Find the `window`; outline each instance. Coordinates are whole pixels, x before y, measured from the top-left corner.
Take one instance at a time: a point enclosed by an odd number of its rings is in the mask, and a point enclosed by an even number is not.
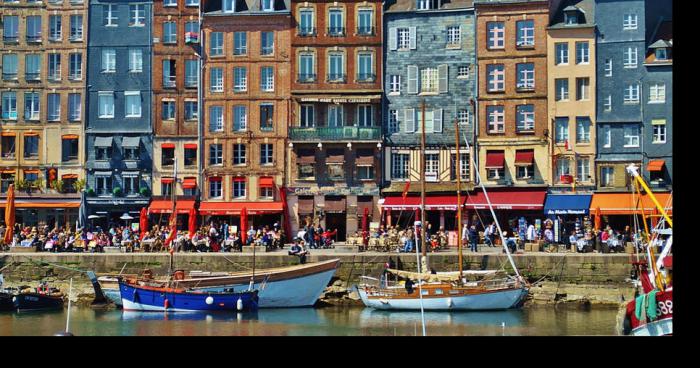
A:
[[[223,163],[223,149],[222,144],[210,144],[210,151],[209,155],[210,157],[209,161],[210,165],[222,165]]]
[[[624,147],[639,147],[640,141],[639,143],[640,135],[640,125],[624,125],[624,131],[623,129],[624,139]]]
[[[2,159],[14,159],[16,150],[15,141],[15,136],[2,136],[0,141],[0,145],[2,150]]]
[[[125,147],[123,148],[124,152],[124,159],[127,160],[139,160],[140,158],[140,147],[138,146],[136,147]]]
[[[209,180],[209,197],[212,198],[221,198],[222,196],[222,182],[221,177],[210,177]]]
[[[185,88],[197,87],[198,83],[198,60],[185,60]]]
[[[195,166],[197,162],[197,149],[195,144],[194,147],[190,147],[189,148],[187,144],[185,144],[184,153],[184,166],[186,167]]]
[[[417,9],[420,10],[425,10],[436,9],[440,6],[437,0],[417,0]]]
[[[637,48],[633,47],[627,47],[623,52],[623,64],[624,68],[637,68],[638,60],[638,55]]]
[[[555,144],[565,144],[569,139],[569,121],[568,117],[555,117]]]
[[[162,120],[174,120],[175,118],[175,112],[176,106],[175,101],[162,101]]]
[[[175,149],[174,147],[172,148],[162,148],[162,153],[161,166],[170,166],[174,165],[175,155]]]
[[[459,161],[460,167],[460,179],[468,181],[469,179],[469,158],[468,153],[460,153]],[[457,180],[456,171],[456,163],[457,157],[456,153],[451,153],[450,178],[450,180]]]
[[[410,29],[408,28],[398,28],[397,31],[397,49],[400,50],[408,50],[410,47],[410,42],[411,38]]]
[[[2,17],[3,23],[3,42],[18,42],[18,25],[19,20],[18,16],[12,16],[6,15]]]
[[[2,92],[2,119],[17,120],[17,107],[16,92],[9,91],[7,92]]]
[[[589,43],[586,41],[582,42],[576,42],[576,63],[579,64],[588,64],[589,62]]]
[[[62,37],[62,31],[61,20],[62,20],[60,15],[50,15],[49,18],[49,26],[50,24],[49,33],[49,41],[60,41]]]
[[[233,130],[238,132],[247,130],[247,110],[246,106],[233,106],[233,115],[234,119],[233,124]]]
[[[42,32],[41,28],[41,16],[26,16],[26,42],[41,42],[41,36]]]
[[[590,143],[590,132],[591,122],[588,117],[577,117],[576,120],[577,125],[576,128],[576,144],[585,143]]]
[[[372,149],[363,149],[361,148],[357,150],[356,159],[355,163],[357,168],[357,179],[362,180],[375,180],[375,168],[373,164],[374,160],[374,153]],[[371,161],[360,161],[368,159]],[[358,198],[358,203],[360,200]]]
[[[505,31],[505,27],[504,22],[487,22],[487,29],[488,33],[487,48],[490,49],[501,49],[505,47],[505,36],[504,38]]]
[[[608,112],[612,110],[612,99],[611,95],[609,95],[605,98],[604,102],[603,107],[604,105],[604,111],[606,111]]]
[[[223,108],[220,106],[210,106],[209,111],[209,116],[210,132],[223,132],[223,128],[224,124],[223,119]]]
[[[533,177],[534,173],[534,165],[519,165],[521,166],[516,166],[516,178],[519,179],[530,179]]]
[[[193,41],[197,44],[199,39],[198,37],[200,33],[199,25],[197,21],[189,21],[185,22],[185,39],[187,43],[187,35],[188,33],[197,34],[197,38]]]
[[[460,125],[465,125],[469,124],[470,120],[470,111],[466,109],[462,109],[458,111],[457,116],[458,121]]]
[[[590,99],[589,90],[589,78],[587,77],[585,78],[576,78],[577,90],[577,94],[576,99],[580,101],[583,100],[588,100]]]
[[[576,172],[577,176],[576,180],[580,182],[589,182],[591,178],[590,175],[590,158],[586,157],[577,157],[577,170]]]
[[[199,0],[185,0],[185,5],[188,6],[199,6]]]
[[[569,100],[569,96],[568,79],[563,78],[565,79],[555,79],[555,100],[558,101],[567,101]]]
[[[233,165],[245,165],[246,163],[246,145],[244,144],[234,144],[233,147]]]
[[[274,92],[274,71],[273,67],[266,66],[260,68],[261,72],[260,73],[261,77],[260,82],[260,87],[261,91],[266,92]]]
[[[297,153],[297,170],[297,179],[302,180],[312,180],[315,175],[315,163],[314,165],[315,158],[315,154],[313,149],[308,149],[306,150],[299,150]],[[308,159],[311,159],[310,163]]]
[[[626,87],[625,86],[624,95],[624,103],[633,104],[635,104],[639,103],[639,85],[637,84],[633,84]]]
[[[570,175],[570,161],[569,159],[565,157],[561,157],[556,160],[556,177],[557,183],[561,183],[561,177],[565,175]]]
[[[340,52],[329,53],[329,73],[328,77],[329,81],[334,81],[345,82],[345,77],[344,54]]]
[[[603,133],[603,147],[606,148],[610,148],[611,146],[611,128],[609,125],[605,125],[602,127]]]
[[[357,77],[358,81],[364,81],[373,82],[375,77],[372,69],[372,65],[373,53],[358,53],[358,72]]]
[[[60,121],[60,109],[61,105],[60,100],[60,94],[56,93],[48,93],[47,96],[47,121]]]
[[[222,0],[223,4],[223,12],[226,13],[230,13],[235,12],[235,6],[236,0]]]
[[[392,153],[391,176],[392,179],[409,179],[409,153]]]
[[[163,5],[165,7],[177,7],[177,0],[164,0]]]
[[[516,108],[517,121],[516,126],[516,131],[519,133],[534,132],[535,123],[534,110],[534,105],[527,104],[525,105],[517,105]]]
[[[144,26],[145,10],[145,6],[141,4],[135,4],[133,5],[129,5],[129,14],[130,12],[129,26]]]
[[[68,117],[69,121],[81,121],[81,105],[82,101],[81,98],[81,94],[77,93],[70,93],[68,96],[69,108],[68,113]]]
[[[83,37],[83,15],[70,15],[70,30],[69,41],[82,41]]]
[[[606,166],[605,167],[601,167],[601,172],[600,183],[601,187],[610,187],[614,186],[614,167]]]
[[[78,138],[68,138],[64,136],[62,140],[62,161],[65,162],[75,161],[78,159],[79,151]]]
[[[457,77],[460,78],[467,78],[469,77],[470,67],[467,65],[462,65],[458,67],[458,72]]]
[[[116,27],[118,22],[118,5],[114,4],[109,4],[105,5],[102,5],[103,13],[103,26],[112,26]]]
[[[176,44],[177,42],[177,23],[175,22],[163,22],[163,43],[166,44]]]
[[[421,93],[438,93],[438,83],[439,79],[438,74],[438,68],[425,68],[420,71],[421,77]]]
[[[108,147],[95,147],[95,156],[96,160],[104,161],[110,159],[112,151],[112,147]]]
[[[300,105],[300,127],[315,127],[314,112],[314,105]]]
[[[49,53],[48,56],[48,79],[52,81],[59,81],[61,78],[61,55],[56,53]]]
[[[198,105],[197,101],[185,101],[185,120],[189,121],[190,120],[194,120],[198,119]]]
[[[656,84],[650,85],[649,92],[649,99],[648,103],[652,104],[657,103],[665,103],[665,84],[660,84]]]
[[[488,133],[505,133],[504,108],[503,106],[487,106],[486,110],[488,118]]]
[[[450,26],[448,27],[447,28],[447,47],[460,47],[461,41],[461,33],[460,26]]]
[[[390,78],[390,85],[389,92],[392,93],[400,94],[400,92],[401,80],[400,75],[391,75]]]
[[[568,25],[573,25],[578,24],[578,10],[574,11],[569,11],[565,12],[565,24]]]
[[[40,80],[40,63],[41,63],[39,54],[25,54],[25,78],[27,81]]]
[[[68,76],[70,80],[82,80],[82,53],[70,53],[69,56],[69,76]]]
[[[234,67],[234,92],[243,92],[247,91],[247,69],[244,67]]]
[[[388,117],[389,119],[388,124],[389,132],[392,133],[398,133],[399,131],[399,117],[398,110],[392,109],[393,110],[389,110]]]
[[[269,131],[273,130],[274,120],[274,105],[271,103],[261,103],[260,106],[260,129],[264,131]]]
[[[374,125],[373,118],[373,105],[368,105],[361,104],[357,106],[357,125],[360,127],[370,127]]]
[[[569,61],[568,43],[555,43],[555,64],[558,65],[568,65]]]
[[[101,70],[103,73],[112,72],[116,72],[116,53],[115,49],[102,49],[102,66]]]
[[[273,151],[273,144],[261,144],[260,147],[260,164],[263,165],[271,165],[274,163],[273,156],[274,152]]]
[[[177,79],[176,72],[176,64],[175,60],[164,59],[162,69],[162,78],[163,76],[162,84],[163,88],[175,88]]]
[[[535,87],[534,63],[521,63],[516,65],[517,73],[517,83],[516,88],[519,90],[533,90]]]
[[[246,196],[246,180],[245,178],[235,177],[237,178],[233,178],[233,197],[239,199],[245,198]]]
[[[134,195],[138,194],[140,183],[138,174],[128,174],[124,173],[122,176],[124,187],[124,193],[127,195]]]
[[[668,60],[668,55],[667,48],[657,48],[655,51],[655,56],[657,60]]]
[[[274,51],[274,32],[261,32],[261,55],[265,56],[268,55],[273,55]]]
[[[521,47],[531,47],[535,45],[534,36],[534,20],[525,20],[516,22],[517,33],[517,37],[516,46]]]
[[[35,92],[25,92],[24,95],[25,99],[24,110],[24,120],[39,120],[40,118],[39,113],[40,115],[40,100],[39,93]]]
[[[247,53],[247,32],[234,32],[234,55],[246,55]]]
[[[488,87],[488,92],[500,92],[505,90],[505,79],[504,64],[491,64],[487,65]]]
[[[142,49],[129,49],[129,72],[135,73],[136,72],[142,72],[143,64],[142,53]]]
[[[210,32],[210,56],[222,56],[224,47],[223,42],[223,32]]]
[[[623,30],[636,30],[637,28],[637,23],[638,19],[636,14],[624,14],[623,17]]]
[[[606,77],[610,77],[612,76],[613,66],[612,59],[608,58],[606,58],[604,63],[605,65],[605,75]]]
[[[299,72],[298,81],[302,83],[305,82],[311,82],[315,81],[314,64],[315,54],[311,53],[301,53],[299,56]],[[329,70],[329,80],[332,80],[332,71]]]
[[[423,128],[423,119],[425,119],[425,129],[426,133],[431,133],[435,131],[435,110],[425,110],[425,117],[423,117],[423,113],[419,111],[416,112],[417,120],[416,133],[421,133]]]
[[[223,92],[223,68],[210,68],[210,92]]]
[[[373,9],[360,9],[358,12],[358,26],[357,33],[360,35],[373,35],[373,25],[372,27]]]
[[[329,23],[328,34],[331,36],[343,36],[345,32],[344,28],[343,13],[342,9],[329,9]]]
[[[110,175],[100,175],[96,177],[96,192],[101,196],[107,196],[111,195],[112,185],[112,179]]]
[[[38,135],[34,135],[30,136],[26,135],[24,137],[24,159],[38,159],[39,155],[38,153],[39,147],[39,139]]]
[[[274,0],[262,0],[261,3],[261,9],[264,11],[274,11]]]
[[[18,72],[18,58],[17,54],[2,54],[2,80],[16,80]]]
[[[9,185],[14,183],[15,182],[15,178],[14,173],[3,173],[2,172],[0,182],[1,180],[0,189],[0,193],[6,193],[9,188]]]
[[[657,144],[666,143],[666,119],[653,119],[652,122],[653,135],[652,139],[652,143]]]
[[[124,91],[125,99],[125,117],[141,117],[142,110],[141,109],[141,97],[139,91]]]
[[[314,28],[313,13],[313,9],[301,9],[299,13],[300,15],[299,28],[298,32],[300,36],[306,36],[313,35],[315,30]]]
[[[98,92],[99,118],[114,118],[114,96],[113,92]]]

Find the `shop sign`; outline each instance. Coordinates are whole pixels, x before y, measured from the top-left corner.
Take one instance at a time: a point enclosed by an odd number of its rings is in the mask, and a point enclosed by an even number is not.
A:
[[[343,103],[371,103],[373,99],[369,98],[328,98],[308,97],[300,98],[301,102],[311,102],[332,103],[336,104]]]
[[[585,209],[550,209],[546,211],[547,216],[548,215],[587,215],[589,210]]]
[[[360,195],[375,196],[379,195],[379,189],[375,188],[369,189],[357,187],[346,188],[326,187],[315,188],[305,187],[294,187],[287,190],[292,195],[336,195],[340,196],[355,195]]]

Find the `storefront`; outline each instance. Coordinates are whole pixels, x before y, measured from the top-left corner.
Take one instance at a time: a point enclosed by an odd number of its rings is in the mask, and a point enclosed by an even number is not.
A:
[[[625,226],[634,227],[636,215],[638,223],[642,226],[642,213],[647,217],[650,227],[662,216],[649,196],[645,194],[640,196],[632,193],[627,192],[625,193],[594,193],[590,205],[590,212],[603,229],[609,224],[613,230],[620,231],[624,230]],[[659,203],[663,206],[670,217],[673,209],[671,193],[666,192],[664,193],[655,193],[654,195]]]
[[[231,225],[240,226],[241,215],[243,208],[246,208],[248,220],[248,228],[252,227],[256,229],[266,226],[272,227],[275,223],[282,224],[281,219],[284,204],[280,201],[272,202],[202,202],[199,207],[198,213],[201,217],[201,224],[208,224],[212,222],[223,223]]]
[[[55,227],[70,227],[74,230],[77,219],[80,202],[80,198],[79,194],[60,195],[60,197],[54,197],[49,194],[45,196],[39,195],[26,196],[18,193],[15,199],[15,222],[24,226],[42,226],[47,225],[51,230]],[[4,196],[0,200],[0,208],[2,208],[2,219],[6,218],[4,212],[6,206],[6,202]]]
[[[95,226],[100,226],[104,229],[108,228],[112,224],[118,226],[130,226],[132,222],[138,223],[141,209],[149,206],[150,199],[145,197],[122,199],[117,199],[110,197],[100,198],[102,197],[87,197],[87,211],[88,215],[99,216],[99,218],[94,218],[89,222]],[[134,219],[123,219],[124,213]]]
[[[582,231],[592,227],[589,211],[592,197],[592,194],[548,194],[546,200],[544,208],[544,212],[547,218],[553,220],[553,230],[555,234],[555,242],[568,242],[568,234],[577,229],[577,224]]]
[[[149,219],[149,224],[156,224],[160,226],[167,226],[173,206],[171,199],[161,198],[154,197],[148,209]],[[188,220],[190,211],[195,208],[195,199],[191,197],[176,198],[176,207],[178,228],[186,227],[189,223]]]

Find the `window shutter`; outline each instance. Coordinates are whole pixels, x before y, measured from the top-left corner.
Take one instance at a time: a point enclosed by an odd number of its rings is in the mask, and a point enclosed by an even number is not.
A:
[[[407,133],[411,133],[415,132],[415,110],[413,109],[404,109],[405,130]]]
[[[397,42],[398,37],[397,36],[397,28],[393,27],[394,28],[390,28],[389,35],[389,39],[388,41],[390,50],[392,51],[397,50],[398,47]]]
[[[68,155],[70,147],[70,140],[66,139],[62,139],[62,161],[68,161]]]
[[[438,80],[439,78],[438,91],[440,93],[447,93],[448,91],[448,66],[447,64],[443,64],[438,66]]]
[[[442,122],[443,118],[442,113],[443,113],[443,109],[434,109],[433,112],[433,132],[438,133],[442,132]],[[426,130],[427,132],[427,128],[426,126]]]
[[[418,92],[418,67],[409,65],[407,68],[408,74],[408,80],[407,93],[410,94],[417,94]]]
[[[409,27],[409,47],[411,50],[415,50],[416,48],[416,27]]]

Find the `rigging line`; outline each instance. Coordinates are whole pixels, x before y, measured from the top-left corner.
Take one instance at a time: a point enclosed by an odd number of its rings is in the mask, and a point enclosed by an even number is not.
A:
[[[69,267],[56,264],[50,262],[42,261],[42,263],[37,262],[31,259],[30,257],[26,256],[21,256],[28,259],[30,263],[33,263],[39,265],[40,267],[44,267],[44,264],[50,265],[56,267],[66,269],[73,271],[82,273],[86,273],[87,271]]]

